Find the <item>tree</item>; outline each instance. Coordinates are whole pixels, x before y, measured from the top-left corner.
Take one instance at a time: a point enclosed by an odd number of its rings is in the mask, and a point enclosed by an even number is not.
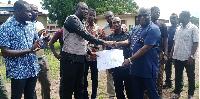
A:
[[[58,26],[62,26],[67,16],[68,16],[75,13],[75,9],[77,4],[80,2],[85,2],[88,6],[90,8],[96,9],[97,15],[101,15],[105,14],[106,11],[112,11],[116,14],[134,13],[137,13],[138,8],[139,8],[137,4],[132,0],[43,0],[42,6],[44,7],[42,8],[49,11],[49,13],[48,17],[53,21],[57,21]]]
[[[190,18],[191,23],[195,24],[198,28],[199,26],[199,18],[197,18],[193,16],[191,17]]]

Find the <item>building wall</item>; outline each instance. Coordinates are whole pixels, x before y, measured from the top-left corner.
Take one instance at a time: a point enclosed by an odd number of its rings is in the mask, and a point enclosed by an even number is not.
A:
[[[42,22],[46,30],[47,28],[47,16],[38,16],[37,21],[38,21]]]
[[[0,25],[6,21],[8,19],[9,15],[0,15]]]
[[[125,20],[125,24],[127,27],[129,31],[129,25],[132,25],[134,29],[135,25],[135,17],[133,16],[131,17],[122,17],[121,20]],[[108,24],[106,20],[107,19],[97,19],[95,23],[101,27],[99,28],[102,28],[106,25]]]

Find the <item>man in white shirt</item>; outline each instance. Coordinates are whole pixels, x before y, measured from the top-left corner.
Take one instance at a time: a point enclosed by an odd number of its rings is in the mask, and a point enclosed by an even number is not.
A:
[[[179,16],[179,22],[183,24],[182,25],[178,27],[175,33],[174,40],[174,44],[171,53],[170,58],[173,58],[175,61],[175,88],[174,92],[175,94],[173,98],[174,99],[178,99],[180,96],[181,89],[183,85],[182,86],[181,82],[183,79],[183,70],[185,66],[188,78],[189,85],[188,92],[188,99],[193,99],[194,92],[195,88],[195,72],[194,74],[195,67],[195,63],[196,53],[198,45],[199,39],[199,34],[198,27],[193,24],[189,21],[190,17],[190,12],[186,11],[182,11]]]

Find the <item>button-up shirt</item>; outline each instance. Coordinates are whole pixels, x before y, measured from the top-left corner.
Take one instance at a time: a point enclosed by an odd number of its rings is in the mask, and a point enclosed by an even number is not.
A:
[[[190,58],[192,47],[194,42],[199,42],[199,32],[198,27],[193,24],[190,21],[186,26],[184,29],[183,26],[179,26],[176,31],[175,33],[174,40],[175,45],[174,48],[173,57],[171,58],[176,59],[182,61],[188,60],[189,56]],[[196,57],[196,53],[194,56],[194,60]]]
[[[9,48],[13,50],[17,50],[30,49],[32,46],[34,42],[34,41],[38,39],[38,35],[37,34],[36,29],[32,23],[30,22],[25,22],[27,23],[23,26],[13,17],[12,17],[0,26],[0,46],[4,46]],[[6,74],[7,78],[22,79],[24,79],[37,76],[37,73],[38,75],[40,69],[36,53],[30,53],[17,57],[6,57],[5,60],[6,70]]]

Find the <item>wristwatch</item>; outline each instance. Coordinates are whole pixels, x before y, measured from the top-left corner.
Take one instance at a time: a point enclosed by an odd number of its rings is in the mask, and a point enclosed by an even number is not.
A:
[[[131,64],[132,66],[132,62],[130,58],[128,58],[129,62],[129,64]]]
[[[194,55],[190,55],[191,58],[194,59]]]

